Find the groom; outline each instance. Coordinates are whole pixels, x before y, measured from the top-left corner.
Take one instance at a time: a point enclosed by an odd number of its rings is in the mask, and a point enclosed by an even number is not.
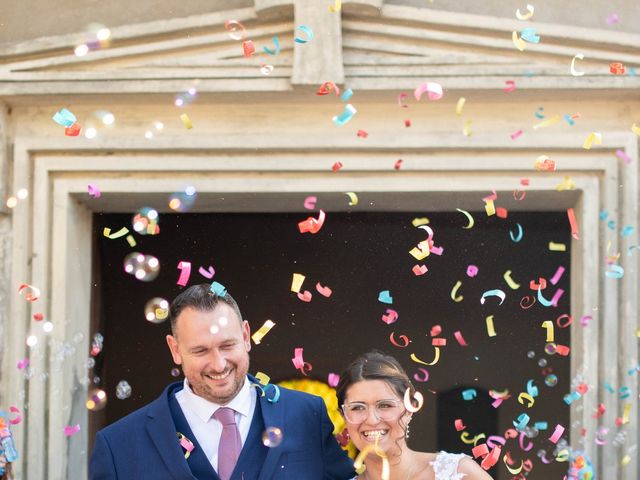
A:
[[[148,480],[169,479],[263,480],[272,479],[346,480],[354,477],[353,464],[332,436],[333,427],[321,398],[292,390],[271,388],[263,395],[255,378],[248,376],[250,341],[249,323],[242,319],[237,303],[229,294],[219,296],[211,291],[209,285],[203,284],[190,287],[177,296],[171,305],[170,313],[172,334],[166,337],[174,362],[182,366],[186,380],[168,386],[159,398],[97,433],[90,465],[91,480],[114,479]],[[263,441],[263,433],[270,440]]]

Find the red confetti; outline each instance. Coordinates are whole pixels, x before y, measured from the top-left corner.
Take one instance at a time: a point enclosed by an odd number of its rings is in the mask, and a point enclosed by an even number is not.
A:
[[[398,343],[395,339],[394,331],[393,333],[392,331],[389,338],[391,343],[395,346],[400,348],[404,348],[408,346],[410,342],[409,338],[405,335],[400,335],[399,337],[403,342],[403,344]]]
[[[366,131],[362,130],[358,130],[357,132],[357,136],[361,138],[366,138],[368,137],[368,133]]]
[[[80,134],[81,130],[81,126],[76,123],[74,123],[74,124],[70,126],[65,128],[64,133],[67,136],[77,136]]]
[[[394,167],[395,170],[400,170],[400,169],[402,165],[403,161],[402,159],[399,159],[395,162]]]
[[[417,264],[413,266],[412,270],[415,275],[418,276],[425,274],[428,270],[428,268],[424,265],[419,265]]]
[[[625,68],[622,63],[621,63],[615,62],[617,63],[611,63],[610,66],[610,72],[615,75],[623,75],[625,72]]]
[[[406,128],[411,127],[411,121],[410,119],[406,119],[404,122]]]
[[[244,57],[246,58],[250,58],[255,52],[255,47],[253,41],[249,40],[243,42],[242,47],[243,45]]]
[[[332,170],[333,172],[337,172],[339,170],[343,167],[343,164],[341,162],[337,162],[332,165]]]

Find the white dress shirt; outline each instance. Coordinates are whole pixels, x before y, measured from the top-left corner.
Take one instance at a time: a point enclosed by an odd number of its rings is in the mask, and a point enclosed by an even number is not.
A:
[[[176,399],[197,441],[216,472],[218,471],[218,448],[222,431],[222,424],[212,416],[216,410],[222,406],[207,400],[195,394],[191,389],[185,377],[184,388],[175,394]],[[247,438],[256,406],[257,396],[248,379],[245,377],[245,382],[237,395],[226,406],[236,411],[235,416],[243,447]]]

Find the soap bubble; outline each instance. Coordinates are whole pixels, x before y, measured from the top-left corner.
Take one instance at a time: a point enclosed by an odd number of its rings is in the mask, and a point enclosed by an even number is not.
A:
[[[180,212],[185,212],[189,210],[193,205],[195,201],[197,196],[197,192],[194,186],[187,186],[183,192],[176,192],[170,195],[169,200],[169,206],[172,210]]]
[[[170,373],[174,377],[178,377],[180,374],[181,373],[179,368],[173,368]]]
[[[546,367],[547,363],[547,360],[544,358],[542,358],[538,360],[538,365],[541,367]]]
[[[151,299],[146,303],[145,308],[145,317],[147,321],[158,324],[164,322],[168,318],[169,312],[169,302],[161,297],[156,297]]]
[[[556,375],[554,374],[550,374],[546,376],[544,381],[547,386],[552,387],[556,386],[558,382],[558,379]]]
[[[132,223],[133,223],[133,229],[138,233],[142,235],[155,235],[161,233],[158,224],[158,213],[155,209],[148,207],[143,207],[134,215]]]
[[[532,351],[527,352],[527,356],[529,359],[533,359],[535,356],[535,352],[531,350]]]
[[[549,354],[547,355],[552,355],[556,354],[557,351],[557,347],[555,343],[551,342],[550,342],[545,345],[545,353]]]
[[[132,392],[132,388],[131,387],[126,380],[122,380],[117,384],[116,391],[116,397],[121,400],[123,400],[130,397]]]
[[[103,389],[93,389],[88,392],[87,397],[86,405],[87,409],[93,411],[97,411],[103,409],[106,405],[107,400],[107,396]]]
[[[268,427],[264,432],[262,436],[262,441],[265,446],[272,448],[279,446],[281,443],[283,438],[283,434],[281,429],[277,427]]]
[[[132,274],[139,280],[147,282],[154,280],[158,276],[160,269],[160,264],[158,259],[151,255],[147,255],[137,252],[132,252],[126,256],[124,260],[124,269],[126,273]]]

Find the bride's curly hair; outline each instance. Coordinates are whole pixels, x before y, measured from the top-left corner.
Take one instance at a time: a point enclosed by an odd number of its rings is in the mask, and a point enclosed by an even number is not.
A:
[[[411,399],[416,391],[406,372],[397,360],[393,357],[382,352],[374,350],[361,355],[357,358],[341,373],[339,382],[336,388],[336,394],[340,408],[344,403],[349,388],[355,383],[366,380],[381,380],[388,384],[401,400],[403,399],[407,390],[408,390]],[[404,432],[403,437],[397,440],[406,439],[408,422],[405,424],[403,415],[398,421]],[[398,442],[396,443],[400,449]]]

